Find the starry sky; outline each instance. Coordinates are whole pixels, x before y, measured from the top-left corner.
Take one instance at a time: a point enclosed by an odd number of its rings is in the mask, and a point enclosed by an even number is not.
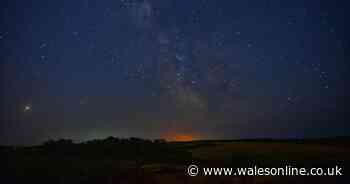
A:
[[[285,138],[321,137],[350,135],[349,114],[349,30],[347,1],[263,0],[111,0],[95,1],[91,0],[33,1],[6,0],[1,2],[0,46],[0,144],[36,144],[51,138],[70,138],[78,141],[111,136],[122,137],[165,138],[169,140],[184,137],[191,139]]]

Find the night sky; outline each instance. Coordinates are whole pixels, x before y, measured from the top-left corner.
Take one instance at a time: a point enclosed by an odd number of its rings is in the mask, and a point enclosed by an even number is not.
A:
[[[52,138],[69,138],[79,141],[110,136],[121,137],[162,138],[175,141],[178,137],[193,139],[281,138],[296,138],[338,136],[350,135],[349,115],[349,42],[348,1],[264,0],[114,0],[95,1],[91,0],[57,1],[38,0],[32,1],[6,0],[1,2],[0,43],[0,144],[36,144]]]

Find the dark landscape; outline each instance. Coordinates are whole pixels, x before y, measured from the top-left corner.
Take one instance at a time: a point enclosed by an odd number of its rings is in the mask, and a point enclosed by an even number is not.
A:
[[[69,139],[51,140],[46,142],[42,145],[21,147],[1,146],[2,171],[1,178],[2,183],[97,183],[170,183],[281,183],[333,183],[347,183],[348,176],[347,169],[350,165],[350,142],[348,137],[302,140],[272,140],[267,139],[237,140],[203,140],[187,142],[167,142],[161,139],[157,140],[146,140],[137,138],[121,139],[113,137],[109,137],[105,139],[88,141],[81,143],[74,143]],[[205,176],[201,175],[194,177],[188,176],[186,169],[189,164],[194,164],[204,167],[251,167],[255,165],[262,167],[284,167],[288,165],[296,167],[330,167],[339,166],[344,168],[342,176],[329,176],[325,177],[313,176],[223,176]]]

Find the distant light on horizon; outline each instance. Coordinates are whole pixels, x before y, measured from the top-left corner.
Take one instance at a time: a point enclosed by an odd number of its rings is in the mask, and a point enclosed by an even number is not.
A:
[[[171,136],[165,139],[169,140],[167,141],[171,141],[182,142],[193,141],[199,138],[196,137],[196,136],[188,134],[178,134]]]

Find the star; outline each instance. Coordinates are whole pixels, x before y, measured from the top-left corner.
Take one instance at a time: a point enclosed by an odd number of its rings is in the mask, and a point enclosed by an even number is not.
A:
[[[32,108],[30,104],[24,106],[24,110],[22,111],[26,112],[31,111]]]
[[[46,43],[42,43],[39,48],[44,48],[48,45]]]
[[[177,60],[182,61],[184,60],[184,56],[182,56],[178,54],[175,55],[175,56]]]

